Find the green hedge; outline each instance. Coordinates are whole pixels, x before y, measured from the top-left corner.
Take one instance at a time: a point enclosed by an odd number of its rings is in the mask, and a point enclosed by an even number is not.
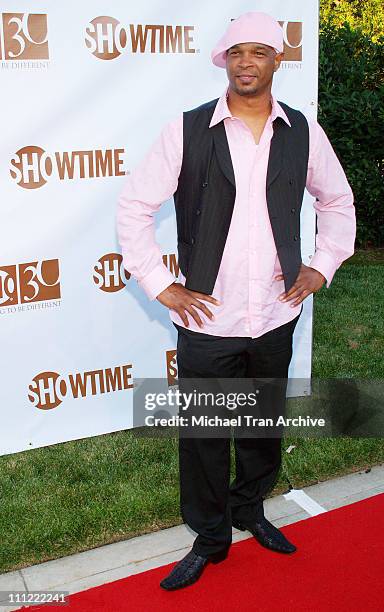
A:
[[[384,38],[380,36],[384,10],[379,8],[375,19],[366,16],[377,5],[376,1],[355,3],[345,1],[336,3],[324,2],[321,10],[319,72],[319,121],[326,131],[343,165],[354,193],[357,213],[357,247],[384,246],[384,166],[383,162],[384,122]],[[363,6],[366,14],[358,14],[358,8]],[[349,19],[340,26],[340,20],[347,17]],[[332,5],[337,4],[338,11],[332,11]]]

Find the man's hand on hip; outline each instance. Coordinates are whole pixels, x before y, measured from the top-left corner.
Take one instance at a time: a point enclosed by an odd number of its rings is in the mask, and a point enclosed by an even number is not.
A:
[[[290,306],[293,307],[298,305],[309,295],[318,291],[326,281],[325,277],[315,269],[301,263],[301,268],[294,284],[289,291],[281,294],[278,299],[284,302],[295,300]],[[281,280],[284,278],[282,274],[275,277],[275,280]]]
[[[158,301],[167,307],[175,311],[181,318],[186,326],[187,328],[189,325],[188,318],[185,311],[189,312],[199,326],[203,328],[203,323],[195,308],[199,309],[212,320],[214,320],[214,314],[199,300],[204,300],[216,305],[220,305],[220,302],[211,296],[206,294],[187,289],[180,283],[174,282],[157,296]]]

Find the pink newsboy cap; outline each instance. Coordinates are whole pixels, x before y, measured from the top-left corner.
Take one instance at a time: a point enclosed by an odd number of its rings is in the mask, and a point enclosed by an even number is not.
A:
[[[283,52],[283,31],[280,25],[274,18],[267,14],[262,12],[249,12],[242,15],[230,23],[224,35],[219,41],[211,54],[212,61],[216,66],[226,68],[226,53],[229,48],[237,44],[251,42],[261,43],[275,48],[279,52]]]

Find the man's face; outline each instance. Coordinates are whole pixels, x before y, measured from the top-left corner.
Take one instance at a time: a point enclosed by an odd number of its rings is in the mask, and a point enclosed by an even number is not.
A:
[[[271,84],[274,72],[279,68],[281,61],[283,57],[283,53],[277,53],[272,47],[259,43],[240,43],[228,49],[226,67],[230,87],[233,91],[242,96],[250,96],[262,93]]]

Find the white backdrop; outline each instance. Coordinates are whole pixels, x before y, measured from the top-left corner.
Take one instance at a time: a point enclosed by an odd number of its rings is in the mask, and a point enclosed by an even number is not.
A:
[[[316,0],[257,1],[226,0],[221,3],[145,0],[141,2],[94,0],[41,3],[21,0],[8,2],[0,17],[0,61],[2,130],[0,168],[1,244],[0,248],[1,412],[0,455],[132,427],[132,386],[134,379],[175,377],[176,332],[165,308],[156,301],[151,303],[133,280],[125,277],[116,236],[115,219],[117,200],[128,171],[140,160],[165,123],[184,111],[222,94],[226,84],[226,72],[211,65],[210,52],[230,20],[249,10],[264,10],[277,18],[286,30],[287,60],[275,77],[274,92],[278,98],[314,117],[317,113],[318,9]],[[307,298],[295,334],[290,377],[305,380],[287,395],[308,393],[311,368],[312,322],[312,298]],[[176,261],[176,230],[173,201],[165,203],[157,217],[157,239],[173,272]],[[311,197],[306,193],[301,216],[303,262],[308,264],[314,251],[315,216]]]

